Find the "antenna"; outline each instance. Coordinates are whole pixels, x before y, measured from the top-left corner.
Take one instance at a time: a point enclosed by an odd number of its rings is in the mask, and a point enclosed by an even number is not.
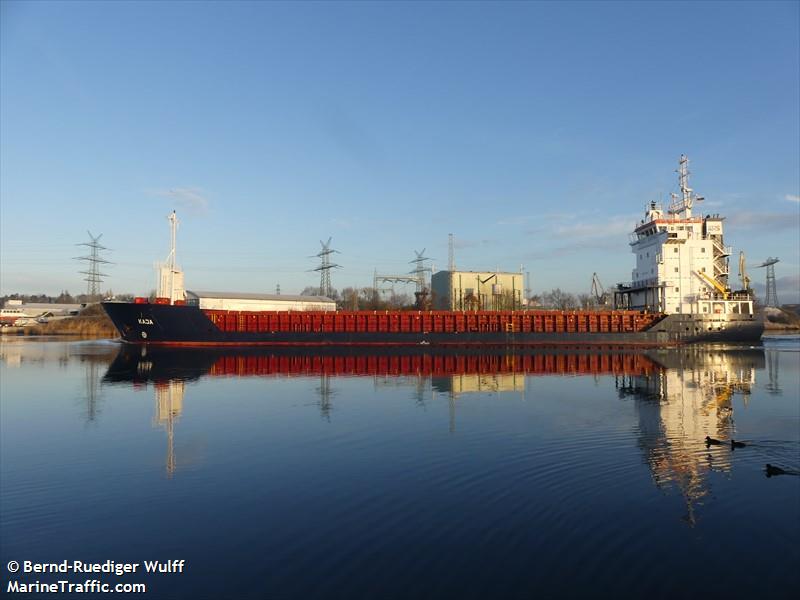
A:
[[[530,306],[531,294],[532,290],[531,287],[531,283],[530,272],[526,270],[526,286],[525,290],[526,298],[526,306]]]
[[[176,267],[176,235],[179,222],[176,215],[175,209],[167,218],[170,223],[171,239],[170,252],[167,259],[168,266],[174,271]]]
[[[688,169],[689,160],[686,155],[682,154],[679,161],[679,169],[676,171],[679,175],[679,182],[681,193],[680,197],[674,193],[671,194],[672,201],[669,208],[669,212],[674,215],[684,213],[684,218],[691,218],[691,211],[695,201],[701,201],[705,199],[695,195],[692,188],[689,185],[689,178],[690,172]]]
[[[174,302],[175,290],[176,251],[176,238],[178,223],[175,209],[168,218],[170,223],[171,241],[170,252],[168,256],[167,261],[170,271],[170,302]]]
[[[686,155],[681,155],[679,162],[679,180],[683,201],[688,209],[692,207],[692,190],[689,186],[688,182],[689,174],[688,168],[689,160]]]
[[[448,270],[453,273],[456,269],[454,247],[454,236],[451,232],[448,236]]]
[[[315,255],[321,260],[320,266],[313,270],[320,272],[320,295],[329,298],[332,296],[332,289],[330,275],[330,270],[334,268],[340,268],[340,265],[329,262],[331,253],[338,253],[338,251],[330,248],[332,238],[330,236],[327,242],[320,241],[322,248],[320,252]]]
[[[86,275],[85,281],[87,282],[87,293],[91,298],[100,295],[100,285],[103,281],[102,278],[109,275],[100,272],[100,264],[113,264],[110,262],[100,257],[100,252],[110,250],[102,245],[98,241],[102,238],[102,234],[94,237],[88,229],[87,232],[91,241],[83,243],[77,244],[79,246],[86,246],[91,250],[88,256],[75,257],[76,260],[86,261],[88,266],[86,271],[79,272]]]

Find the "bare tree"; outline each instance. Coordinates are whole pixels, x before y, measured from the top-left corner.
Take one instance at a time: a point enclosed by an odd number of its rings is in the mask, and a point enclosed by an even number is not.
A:
[[[578,302],[576,298],[573,294],[563,291],[559,288],[555,288],[547,292],[542,294],[542,301],[544,305],[559,310],[567,310],[577,308]]]
[[[596,308],[596,300],[591,294],[582,293],[577,296],[577,300],[581,308],[585,310],[592,310]]]

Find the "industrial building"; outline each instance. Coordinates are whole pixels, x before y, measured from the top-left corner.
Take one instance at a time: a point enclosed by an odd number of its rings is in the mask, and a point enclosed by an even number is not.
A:
[[[512,310],[523,308],[523,273],[500,272],[447,271],[439,271],[431,277],[432,305],[435,310]]]
[[[40,303],[27,303],[17,299],[9,299],[0,311],[0,325],[22,325],[35,323],[37,319],[63,318],[78,315],[81,310],[86,307],[86,304]]]

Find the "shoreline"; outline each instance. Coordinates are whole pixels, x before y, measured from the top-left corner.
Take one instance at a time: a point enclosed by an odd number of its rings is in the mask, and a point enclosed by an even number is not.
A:
[[[115,339],[119,337],[118,332],[109,318],[105,315],[94,315],[90,316],[80,316],[54,320],[47,323],[16,327],[0,327],[0,335],[7,336],[49,336],[72,337],[89,337],[107,339]]]

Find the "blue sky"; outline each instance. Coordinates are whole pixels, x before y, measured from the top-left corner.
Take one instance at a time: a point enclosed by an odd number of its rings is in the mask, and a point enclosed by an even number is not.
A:
[[[699,210],[727,215],[726,243],[745,251],[751,264],[776,255],[781,301],[798,301],[800,282],[800,6],[799,2],[622,3],[138,3],[2,2],[0,28],[0,293],[85,292],[76,260],[88,228],[112,249],[106,289],[145,294],[155,287],[153,263],[168,254],[168,213],[175,207],[181,220],[177,254],[189,288],[271,292],[279,282],[285,294],[319,283],[312,256],[330,235],[342,268],[333,273],[334,287],[372,285],[372,273],[406,273],[414,250],[425,248],[437,268],[446,268],[448,232],[456,236],[456,266],[468,270],[529,270],[534,292],[555,287],[587,293],[595,270],[606,285],[630,279],[633,260],[626,237],[648,201],[664,199],[678,187],[675,171],[680,153],[690,155],[693,187],[707,199]]]

